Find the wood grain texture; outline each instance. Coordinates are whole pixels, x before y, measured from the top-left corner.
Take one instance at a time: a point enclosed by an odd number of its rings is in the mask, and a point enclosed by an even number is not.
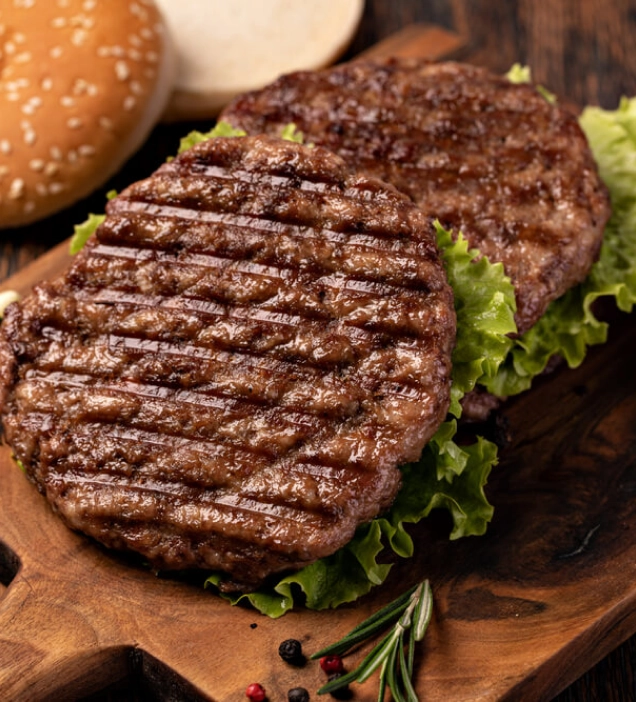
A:
[[[418,664],[422,699],[448,699],[450,687],[472,699],[549,700],[636,630],[634,592],[636,462],[633,351],[636,345],[634,317],[620,317],[609,345],[594,352],[578,371],[562,370],[505,409],[512,440],[491,480],[488,493],[497,510],[491,531],[484,539],[449,544],[443,518],[417,528],[418,557],[395,570],[386,588],[332,618],[331,613],[292,614],[274,623],[246,610],[217,607],[213,598],[192,585],[158,579],[69,533],[51,514],[41,498],[3,455],[0,460],[0,675],[0,699],[71,699],[114,687],[114,699],[193,699],[238,700],[247,681],[268,680],[271,700],[284,700],[287,688],[303,684],[313,692],[322,680],[314,665],[296,671],[278,662],[277,643],[288,635],[303,638],[307,650],[332,639],[419,576],[432,578],[436,589],[436,613],[431,634]],[[625,0],[569,0],[500,2],[496,0],[368,0],[364,18],[349,55],[354,55],[412,22],[435,24],[465,37],[464,59],[504,72],[515,60],[532,66],[535,77],[570,103],[615,106],[621,94],[635,94],[636,5]],[[179,137],[190,128],[207,129],[206,124],[157,127],[145,148],[102,191],[46,222],[4,234],[0,243],[0,276],[4,278],[67,237],[87,211],[102,211],[105,192],[148,174],[176,149]],[[635,699],[636,638],[631,638],[557,697],[558,702]],[[39,262],[16,280],[26,286],[53,270],[65,244],[47,263]],[[373,685],[367,685],[355,699],[374,699]]]

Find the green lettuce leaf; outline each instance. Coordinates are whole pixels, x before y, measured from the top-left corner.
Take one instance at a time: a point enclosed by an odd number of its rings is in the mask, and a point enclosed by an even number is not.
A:
[[[593,311],[593,302],[602,297],[612,298],[621,311],[630,312],[636,302],[636,174],[636,98],[622,100],[617,110],[609,111],[594,107],[585,108],[579,120],[588,139],[602,178],[609,190],[612,203],[612,215],[605,229],[599,260],[594,264],[588,277],[584,282],[550,305],[542,319],[531,329],[515,341],[508,358],[494,377],[486,378],[482,383],[490,391],[499,396],[513,395],[528,389],[534,377],[543,372],[552,356],[561,356],[572,369],[582,362],[590,346],[606,342],[607,336],[607,324],[596,317]]]
[[[246,136],[246,132],[241,129],[236,129],[228,123],[223,121],[219,121],[212,130],[204,133],[197,131],[192,131],[185,137],[181,139],[178,154],[186,150],[199,143],[215,137],[239,137]],[[294,123],[290,123],[283,128],[280,135],[282,139],[299,143],[303,143],[304,139],[304,135],[302,131],[298,130]]]
[[[464,394],[473,390],[477,382],[483,383],[484,379],[494,377],[511,349],[513,343],[508,335],[516,332],[514,317],[516,309],[514,288],[501,263],[492,264],[475,249],[469,249],[467,241],[460,232],[455,239],[436,221],[437,240],[445,265],[449,282],[454,291],[457,320],[457,337],[453,357],[453,379],[450,413],[459,418],[461,412],[460,401]]]
[[[91,213],[83,223],[74,226],[74,233],[71,239],[69,249],[69,253],[73,255],[77,254],[85,245],[88,240],[105,219],[105,215],[97,215]]]
[[[179,154],[199,143],[217,137],[237,137],[246,136],[246,131],[234,128],[228,123],[223,121],[219,121],[212,130],[205,133],[198,131],[193,131],[181,139],[178,151]]]
[[[531,83],[532,81],[530,67],[515,63],[505,76],[511,83]],[[537,83],[534,87],[537,91],[549,103],[554,105],[557,101],[557,97],[543,86]]]
[[[387,562],[390,551],[404,558],[410,557],[415,549],[406,525],[417,523],[435,509],[447,509],[452,519],[451,539],[484,533],[493,513],[484,491],[490,471],[497,461],[496,445],[481,438],[472,446],[460,446],[454,442],[458,422],[451,419],[442,424],[423,452],[420,461],[402,467],[402,488],[388,513],[359,528],[351,541],[337,552],[281,579],[277,582],[256,592],[227,597],[233,603],[248,603],[270,617],[279,617],[299,602],[311,609],[331,608],[355,600],[386,579],[392,566]],[[485,376],[496,374],[499,365],[505,358],[511,343],[507,335],[516,329],[514,322],[514,291],[500,264],[492,265],[475,250],[469,250],[465,239],[459,234],[455,239],[437,223],[437,236],[450,283],[454,287],[456,312],[458,317],[458,337],[453,359],[452,409],[456,416],[461,414],[460,398]],[[215,573],[206,582],[207,587],[217,587],[221,577]]]
[[[75,225],[73,234],[70,241],[69,250],[70,255],[75,255],[83,248],[88,240],[104,220],[106,215],[89,214],[88,218],[81,224]],[[116,190],[111,190],[106,195],[107,200],[110,200],[117,196]]]
[[[300,144],[304,143],[304,133],[300,130],[298,130],[296,124],[290,123],[283,128],[281,132],[281,138],[285,140],[292,141]]]

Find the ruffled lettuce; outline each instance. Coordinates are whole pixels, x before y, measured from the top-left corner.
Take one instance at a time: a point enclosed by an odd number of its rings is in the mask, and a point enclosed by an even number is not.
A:
[[[533,378],[542,373],[553,356],[561,356],[572,369],[581,364],[589,347],[607,341],[608,325],[594,315],[593,302],[602,297],[612,298],[621,311],[630,312],[636,302],[636,178],[636,98],[623,99],[616,110],[605,110],[595,107],[587,107],[581,114],[580,123],[587,137],[599,168],[600,176],[609,189],[612,205],[612,216],[606,227],[599,259],[593,266],[587,279],[550,305],[545,314],[535,326],[515,341],[508,358],[494,377],[486,378],[482,383],[490,391],[499,396],[517,395],[531,386]]]
[[[459,403],[463,395],[474,389],[475,385],[495,376],[501,364],[506,358],[513,344],[508,335],[516,332],[514,317],[516,309],[514,288],[501,263],[492,264],[475,249],[469,249],[467,241],[460,232],[454,240],[449,233],[436,221],[437,240],[454,294],[457,319],[457,335],[453,358],[453,369],[450,413],[458,418],[462,410]]]
[[[383,582],[389,574],[388,551],[406,558],[413,554],[414,546],[405,526],[418,522],[437,508],[448,510],[452,523],[450,539],[484,534],[494,511],[483,492],[490,472],[497,461],[496,445],[481,438],[471,446],[459,446],[454,440],[457,428],[456,420],[452,418],[442,424],[423,452],[420,461],[402,467],[402,488],[388,513],[359,528],[351,541],[334,554],[283,578],[274,584],[253,593],[225,596],[233,603],[246,602],[270,617],[279,617],[299,602],[311,609],[326,609],[355,600]],[[514,331],[514,291],[500,264],[491,264],[475,250],[470,250],[461,234],[454,241],[449,232],[436,223],[438,241],[450,283],[454,289],[458,326],[457,341],[453,357],[453,381],[451,413],[458,417],[461,413],[460,398],[485,377],[493,376],[508,352],[511,343],[507,335]],[[216,587],[222,579],[218,573],[205,580],[207,586]]]

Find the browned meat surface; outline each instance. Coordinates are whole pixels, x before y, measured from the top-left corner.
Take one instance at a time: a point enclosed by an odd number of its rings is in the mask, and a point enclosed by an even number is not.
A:
[[[294,122],[309,141],[322,145],[342,156],[351,168],[382,178],[410,196],[427,213],[456,231],[462,229],[470,243],[493,261],[502,261],[517,290],[517,325],[524,332],[540,318],[549,303],[585,277],[600,248],[602,232],[609,213],[609,201],[584,136],[574,116],[549,103],[530,85],[513,85],[506,79],[471,65],[393,59],[383,62],[355,62],[316,72],[300,72],[284,76],[266,88],[237,98],[219,117],[251,133],[277,133],[286,124]]]
[[[0,334],[0,370],[5,438],[54,509],[73,527],[112,547],[140,552],[156,568],[218,568],[228,575],[227,589],[255,587],[270,573],[303,566],[338,549],[351,538],[356,527],[389,506],[400,485],[399,463],[416,459],[448,410],[450,354],[456,330],[452,294],[440,263],[430,222],[405,196],[376,179],[350,176],[344,163],[331,153],[265,137],[209,140],[191,149],[108,203],[106,220],[64,277],[37,286],[32,295],[9,307]]]

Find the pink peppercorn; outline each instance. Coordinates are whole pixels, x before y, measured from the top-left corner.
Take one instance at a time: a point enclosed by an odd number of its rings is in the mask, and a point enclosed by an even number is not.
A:
[[[257,683],[251,683],[246,689],[245,693],[251,702],[263,702],[266,698],[266,694],[265,690],[261,684]]]
[[[341,657],[337,655],[329,655],[323,656],[320,660],[320,665],[323,671],[328,674],[335,673],[342,673],[344,669],[343,663]]]

